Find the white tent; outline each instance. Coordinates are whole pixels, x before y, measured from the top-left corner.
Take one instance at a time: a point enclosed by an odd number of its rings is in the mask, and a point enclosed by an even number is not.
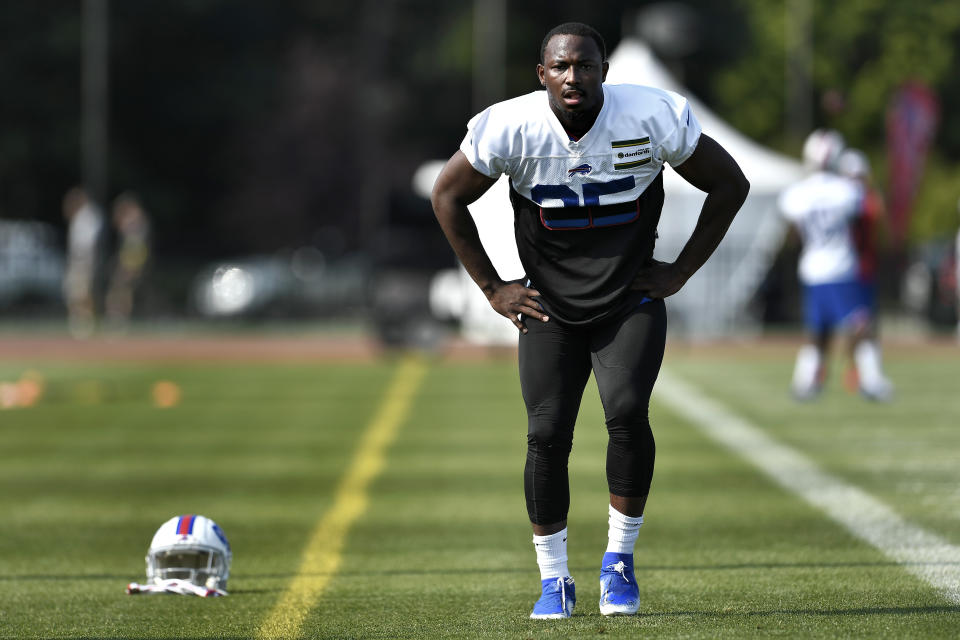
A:
[[[668,300],[672,332],[681,329],[690,337],[706,338],[750,330],[752,323],[747,306],[768,270],[780,245],[785,227],[775,208],[777,193],[804,174],[798,161],[760,146],[725,123],[675,81],[643,42],[636,39],[624,39],[611,56],[607,82],[611,84],[631,83],[648,85],[678,92],[687,97],[705,133],[719,142],[738,162],[751,184],[750,194],[721,244],[701,270],[691,278],[682,290]],[[442,274],[434,283],[431,299],[437,314],[460,316],[465,338],[482,343],[508,343],[516,340],[516,331],[511,324],[492,311],[484,297],[461,268],[457,273]],[[484,245],[503,279],[516,279],[523,275],[514,240],[512,212],[507,193],[507,178],[501,178],[490,191],[470,207]],[[668,261],[675,259],[694,227],[705,195],[682,179],[672,170],[666,168],[664,179],[666,198],[658,230],[656,258]]]

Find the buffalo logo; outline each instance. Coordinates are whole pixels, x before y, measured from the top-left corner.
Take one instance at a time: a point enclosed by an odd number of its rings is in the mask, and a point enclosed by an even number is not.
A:
[[[585,163],[568,170],[568,175],[571,176],[579,174],[580,175],[586,175],[592,171],[592,168],[589,164]]]

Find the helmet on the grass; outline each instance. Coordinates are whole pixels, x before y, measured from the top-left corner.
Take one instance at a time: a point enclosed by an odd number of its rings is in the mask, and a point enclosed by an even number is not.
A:
[[[202,515],[180,515],[167,520],[155,533],[146,557],[147,582],[156,584],[166,580],[179,579],[204,588],[226,590],[232,557],[230,546],[226,536],[214,521]]]

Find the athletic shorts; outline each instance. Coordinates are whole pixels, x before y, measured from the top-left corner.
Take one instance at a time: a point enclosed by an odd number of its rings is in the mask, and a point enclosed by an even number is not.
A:
[[[857,322],[862,322],[870,318],[871,314],[868,292],[861,282],[849,281],[848,282],[830,283],[804,286],[805,323],[808,330],[815,332],[837,328],[847,328]]]

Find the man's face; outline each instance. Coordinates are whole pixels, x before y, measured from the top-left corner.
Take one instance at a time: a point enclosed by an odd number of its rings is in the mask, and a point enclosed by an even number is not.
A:
[[[577,120],[584,115],[597,113],[602,105],[603,97],[602,87],[609,65],[603,61],[599,48],[593,39],[575,35],[559,34],[550,39],[544,53],[544,63],[537,67],[538,75],[542,84],[546,87],[551,107],[561,120]]]

